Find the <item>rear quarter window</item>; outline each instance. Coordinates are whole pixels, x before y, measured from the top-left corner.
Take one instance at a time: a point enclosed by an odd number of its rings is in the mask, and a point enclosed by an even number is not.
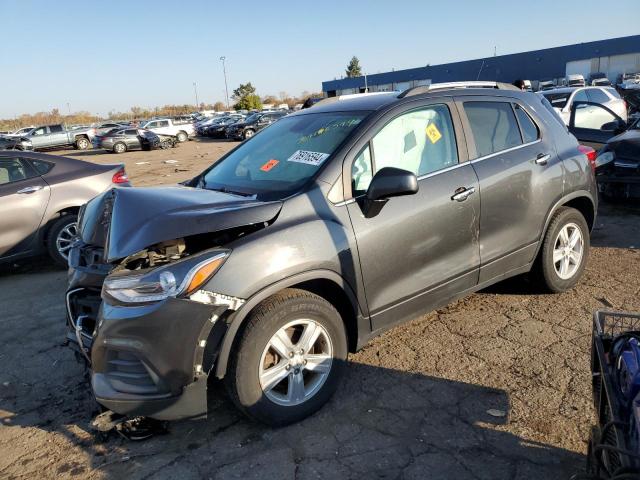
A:
[[[31,165],[32,165],[36,172],[40,175],[44,175],[50,171],[54,166],[55,165],[53,163],[39,160],[30,160]]]
[[[524,143],[529,143],[535,141],[539,138],[539,131],[537,126],[526,111],[521,107],[517,104],[514,104],[514,107],[518,121],[521,131],[522,136]]]
[[[589,99],[593,102],[601,104],[605,103],[611,100],[609,98],[602,90],[598,89],[588,89],[587,92]]]

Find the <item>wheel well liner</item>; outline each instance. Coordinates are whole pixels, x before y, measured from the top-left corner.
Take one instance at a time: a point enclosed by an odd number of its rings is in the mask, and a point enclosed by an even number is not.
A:
[[[367,328],[368,322],[362,315],[356,296],[349,284],[337,273],[327,270],[307,272],[289,277],[267,287],[249,298],[243,307],[230,317],[231,322],[221,345],[215,368],[216,377],[221,378],[225,375],[228,359],[234,343],[237,339],[242,326],[253,309],[265,299],[286,288],[297,288],[314,293],[324,298],[332,304],[340,314],[344,322],[348,340],[349,351],[355,351],[358,343],[358,336],[364,333],[360,329]]]
[[[59,218],[65,215],[69,215],[73,214],[78,215],[81,207],[71,206],[73,207],[67,207],[58,211],[48,219],[45,225],[40,230],[40,242],[42,243],[46,242],[48,232],[54,222]]]

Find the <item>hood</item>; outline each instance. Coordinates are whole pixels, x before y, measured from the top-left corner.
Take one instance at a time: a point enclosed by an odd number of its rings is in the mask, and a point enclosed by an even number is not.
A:
[[[622,160],[628,160],[636,162],[640,161],[640,129],[630,129],[610,139],[607,143],[607,148],[615,153],[615,158]]]
[[[281,201],[263,202],[253,199],[220,192],[181,186],[170,187],[114,188],[92,199],[83,209],[80,221],[80,235],[84,243],[104,247],[104,258],[108,263],[124,258],[157,243],[198,234],[214,232],[247,225],[269,222],[277,216],[282,206]]]

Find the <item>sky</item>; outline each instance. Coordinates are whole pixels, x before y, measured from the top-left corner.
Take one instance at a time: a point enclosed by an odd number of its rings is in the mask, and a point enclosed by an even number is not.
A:
[[[540,0],[520,2],[491,0],[450,2],[369,0],[363,1],[290,1],[108,0],[100,2],[74,1],[0,0],[0,17],[3,21],[0,55],[3,67],[0,71],[0,119],[57,108],[62,112],[87,111],[104,116],[109,110],[126,111],[133,106],[150,108],[167,104],[195,104],[194,81],[200,102],[213,103],[226,97],[221,57],[225,55],[229,93],[241,83],[252,82],[261,96],[283,92],[293,95],[321,90],[321,82],[341,77],[351,56],[357,55],[366,74],[492,56],[495,47],[498,55],[583,42],[639,34],[638,13],[638,0],[618,0],[610,6],[598,0]]]

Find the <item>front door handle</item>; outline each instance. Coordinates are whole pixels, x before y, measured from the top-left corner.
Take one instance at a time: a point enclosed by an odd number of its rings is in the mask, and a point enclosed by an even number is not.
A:
[[[475,193],[475,187],[461,187],[457,189],[456,190],[451,198],[453,200],[460,202],[464,201],[471,195]]]
[[[544,154],[540,153],[536,158],[535,163],[539,165],[546,165],[548,162],[550,158],[550,155],[548,154]]]
[[[26,187],[16,192],[18,194],[28,194],[33,193],[40,190],[44,188],[44,187],[39,185],[37,186],[32,186]]]

